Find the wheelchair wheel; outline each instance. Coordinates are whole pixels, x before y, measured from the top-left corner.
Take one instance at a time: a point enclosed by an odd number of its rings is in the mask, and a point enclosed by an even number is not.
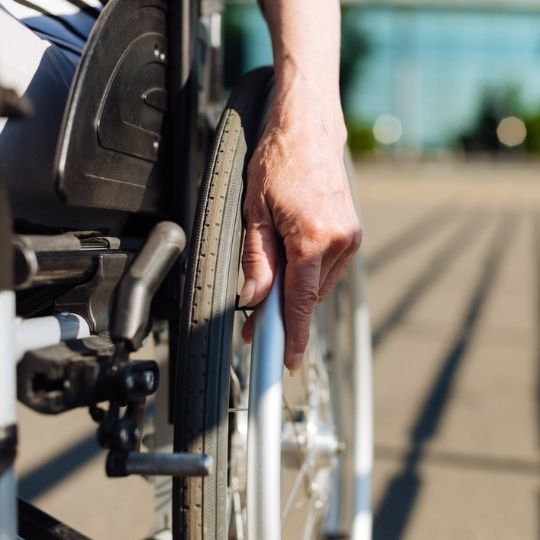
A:
[[[299,378],[283,377],[284,330],[281,301],[282,295],[280,279],[276,280],[269,295],[257,310],[250,369],[247,477],[247,511],[248,537],[260,540],[330,538],[353,538],[357,540],[369,540],[371,536],[371,473],[373,460],[371,362],[371,338],[361,255],[356,255],[347,276],[318,308],[311,326],[310,339]]]
[[[250,362],[250,347],[242,343],[240,333],[245,314],[236,308],[236,299],[241,283],[242,222],[241,217],[243,177],[262,126],[272,90],[272,72],[268,68],[249,73],[235,89],[221,118],[209,164],[201,189],[189,256],[181,334],[183,348],[178,362],[174,430],[175,450],[209,454],[214,460],[214,469],[210,477],[173,480],[173,532],[176,539],[247,539],[247,444]],[[349,278],[319,307],[303,369],[297,378],[285,377],[282,406],[282,441],[273,442],[281,446],[281,493],[271,488],[264,496],[281,498],[282,538],[352,537],[359,507],[358,486],[354,476],[358,472],[357,445],[358,423],[354,411],[357,406],[354,327],[357,291]],[[324,433],[330,449],[325,459],[314,459],[310,451],[314,443],[313,432]],[[365,431],[370,441],[370,424]]]
[[[203,452],[211,456],[214,462],[214,473],[208,478],[174,479],[173,484],[173,531],[176,539],[227,538],[227,496],[230,440],[228,430],[229,395],[232,342],[242,237],[241,203],[244,171],[256,141],[271,91],[272,73],[270,69],[260,69],[246,76],[231,96],[219,123],[207,170],[201,187],[191,241],[184,297],[184,308],[181,332],[181,349],[177,367],[176,394],[174,425],[174,451]]]

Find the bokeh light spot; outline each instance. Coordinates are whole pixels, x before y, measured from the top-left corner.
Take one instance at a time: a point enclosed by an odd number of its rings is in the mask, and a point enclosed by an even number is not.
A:
[[[373,133],[376,140],[380,143],[387,145],[393,144],[400,140],[403,133],[403,128],[400,119],[395,116],[388,114],[379,116],[373,125]]]
[[[502,144],[508,147],[513,147],[518,146],[523,143],[527,135],[527,130],[525,124],[521,119],[514,116],[503,118],[497,128],[497,137]]]

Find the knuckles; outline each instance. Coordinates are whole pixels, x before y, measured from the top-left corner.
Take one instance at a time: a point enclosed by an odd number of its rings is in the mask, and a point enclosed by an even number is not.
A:
[[[363,238],[363,231],[358,221],[357,223],[351,234],[352,238],[351,239],[351,243],[350,248],[353,253],[357,251],[361,246]]]
[[[319,300],[319,296],[318,291],[309,289],[296,290],[293,295],[289,295],[288,302],[286,302],[289,314],[296,320],[304,321],[309,319],[317,305]]]
[[[325,224],[320,220],[314,220],[310,218],[302,223],[298,223],[294,228],[295,232],[288,241],[287,252],[296,259],[307,259],[319,256],[324,256],[327,251],[352,253],[356,252],[361,246],[363,234],[357,220],[353,224],[348,226],[334,222]]]
[[[260,223],[266,221],[266,208],[264,199],[261,194],[247,192],[242,209],[243,216],[247,223],[247,224]]]
[[[361,247],[363,233],[361,228],[357,219],[355,218],[352,224],[349,225],[331,232],[331,238],[330,242],[335,250],[348,253],[354,253]]]
[[[331,238],[331,242],[332,248],[336,250],[341,252],[345,251],[350,247],[353,240],[353,235],[347,231],[339,230],[333,233]]]
[[[326,243],[329,235],[329,230],[323,220],[312,217],[314,216],[310,216],[304,219],[304,223],[303,227],[299,227],[302,229],[305,236],[310,242],[312,244],[316,246],[318,245],[322,245]]]
[[[242,263],[245,267],[245,265],[257,265],[265,262],[265,259],[262,254],[254,249],[250,249],[247,245],[244,249],[242,256]]]

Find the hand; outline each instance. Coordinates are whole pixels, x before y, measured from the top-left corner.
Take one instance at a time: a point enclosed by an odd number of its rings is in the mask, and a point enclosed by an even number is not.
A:
[[[292,371],[300,368],[308,341],[311,317],[317,305],[343,276],[351,259],[361,243],[361,230],[354,208],[344,164],[345,131],[340,107],[321,108],[320,101],[307,99],[308,93],[301,90],[296,100],[294,91],[275,98],[265,132],[249,164],[247,191],[243,210],[246,223],[246,234],[242,261],[245,279],[239,302],[244,306],[254,306],[260,303],[269,292],[274,278],[279,241],[284,243],[286,261],[284,291],[284,313],[286,333],[285,365]],[[249,318],[243,329],[243,337],[250,342],[252,335],[252,322]]]

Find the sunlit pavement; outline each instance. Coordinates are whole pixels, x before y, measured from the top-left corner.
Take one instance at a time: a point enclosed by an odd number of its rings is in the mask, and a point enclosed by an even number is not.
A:
[[[540,165],[492,164],[396,164],[359,163],[357,167],[365,230],[364,248],[369,269],[375,352],[376,457],[375,480],[376,540],[538,540],[540,536],[539,384],[540,367]],[[21,407],[21,451],[19,466],[22,494],[96,540],[144,538],[152,523],[152,487],[140,478],[107,480],[104,475],[104,453],[96,447],[93,424],[84,410],[53,418],[37,415]]]
[[[365,231],[364,248],[369,267],[375,355],[375,539],[380,540],[537,540],[540,536],[540,400],[540,165],[507,163],[456,163],[420,164],[398,162],[389,164],[357,163],[357,168]]]

